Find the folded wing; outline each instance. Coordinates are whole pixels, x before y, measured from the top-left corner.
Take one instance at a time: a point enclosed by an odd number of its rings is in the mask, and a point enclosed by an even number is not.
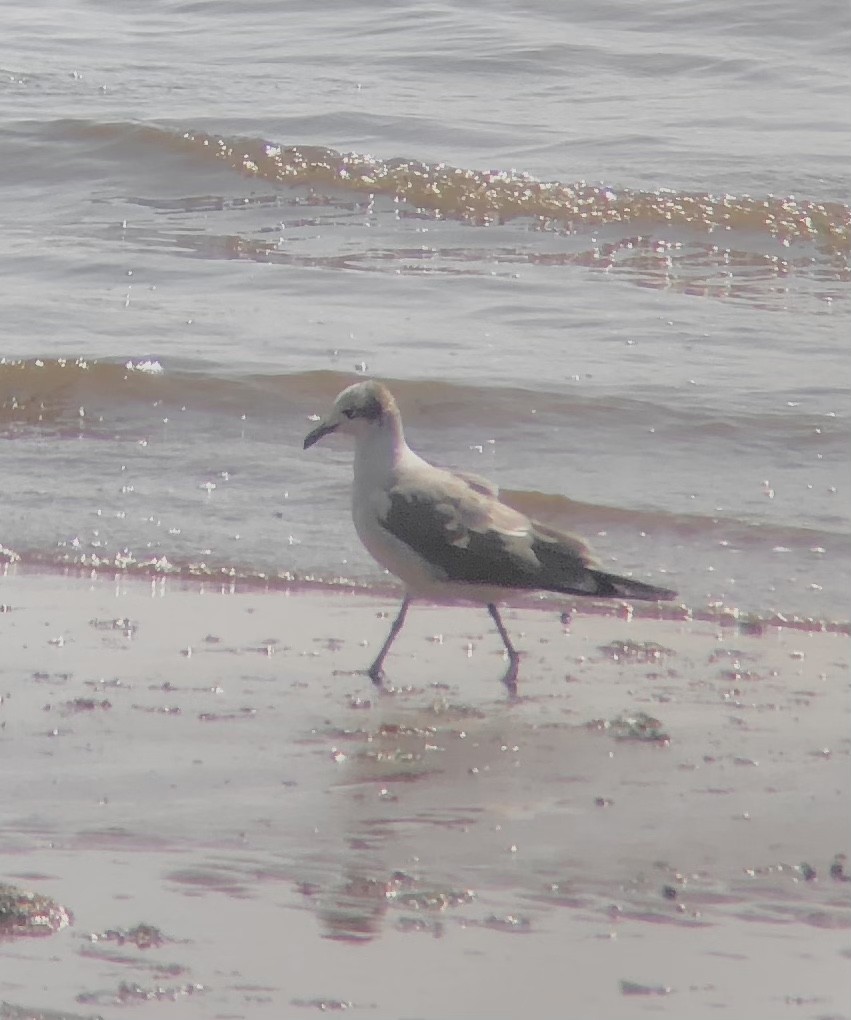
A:
[[[382,526],[422,557],[444,580],[466,584],[530,590],[540,589],[578,595],[646,599],[674,598],[674,592],[600,571],[588,546],[581,539],[538,523],[495,499],[485,487],[472,487],[467,479],[434,469],[425,476],[412,476],[390,489],[389,502],[381,520]]]

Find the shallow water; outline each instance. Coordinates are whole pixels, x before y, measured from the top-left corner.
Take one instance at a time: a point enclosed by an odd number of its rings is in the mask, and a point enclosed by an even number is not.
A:
[[[437,462],[490,475],[519,507],[590,537],[605,564],[677,587],[692,609],[719,601],[748,613],[847,619],[847,579],[851,565],[848,448],[849,211],[847,110],[849,18],[845,5],[707,4],[687,15],[675,4],[538,5],[302,6],[164,3],[145,9],[78,2],[4,13],[6,46],[0,94],[0,192],[3,343],[0,370],[0,541],[5,557],[49,565],[380,583],[383,575],[358,546],[348,516],[349,452],[340,445],[301,453],[308,419],[359,373],[380,376],[398,393],[414,447]]]

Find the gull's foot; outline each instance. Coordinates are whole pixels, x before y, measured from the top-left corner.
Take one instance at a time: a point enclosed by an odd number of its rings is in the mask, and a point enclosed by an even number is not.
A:
[[[367,670],[363,671],[372,681],[374,685],[380,688],[384,688],[384,679],[385,675],[380,663],[373,663]]]
[[[517,687],[517,681],[519,669],[519,653],[514,656],[510,657],[509,666],[502,678],[502,682],[508,690],[509,696],[513,699],[518,698]]]

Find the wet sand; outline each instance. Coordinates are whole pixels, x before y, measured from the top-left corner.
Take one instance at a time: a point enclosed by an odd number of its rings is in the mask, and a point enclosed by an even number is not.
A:
[[[40,1015],[126,1017],[129,1002],[138,1016],[300,1018],[338,1009],[373,1018],[537,1017],[850,1017],[851,888],[843,855],[849,851],[849,755],[848,636],[772,627],[754,635],[714,623],[576,615],[567,627],[550,608],[509,609],[504,618],[524,656],[518,702],[509,702],[498,680],[504,667],[500,643],[484,610],[416,606],[386,665],[395,692],[379,695],[357,670],[369,663],[397,607],[393,600],[365,594],[249,591],[236,594],[166,581],[94,580],[11,572],[0,578],[0,747],[3,759],[0,881],[53,898],[73,916],[72,923],[43,936],[0,938],[0,1017]]]

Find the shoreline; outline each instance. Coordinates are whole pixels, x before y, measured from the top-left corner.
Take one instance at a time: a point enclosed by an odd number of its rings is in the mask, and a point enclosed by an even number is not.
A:
[[[322,1009],[350,1007],[373,1017],[473,1015],[561,1015],[567,994],[575,1015],[629,1018],[645,1011],[707,1019],[723,1007],[768,1020],[794,1002],[797,1017],[847,1016],[847,963],[851,950],[851,903],[847,878],[849,807],[848,642],[844,634],[773,627],[750,633],[716,622],[575,614],[568,625],[534,605],[505,610],[505,620],[522,655],[517,701],[504,695],[502,646],[484,609],[415,605],[386,665],[392,691],[380,694],[362,673],[386,633],[396,602],[372,592],[225,590],[207,581],[67,576],[15,569],[0,576],[0,734],[7,794],[0,820],[0,881],[54,899],[74,922],[45,938],[0,938],[0,1000],[25,1009],[118,1020],[132,1001],[179,1000],[182,1017],[310,1018]]]
[[[113,583],[171,582],[179,586],[208,585],[224,594],[249,594],[253,592],[294,595],[305,593],[359,595],[401,601],[403,590],[392,582],[376,584],[347,579],[315,579],[310,577],[253,575],[239,576],[224,568],[219,571],[202,572],[190,568],[121,570],[62,564],[28,563],[12,551],[0,548],[0,577],[30,576],[63,577],[72,580]],[[773,608],[760,611],[745,611],[719,602],[701,607],[689,607],[682,601],[651,603],[636,601],[560,596],[554,593],[531,591],[501,603],[509,608],[610,618],[713,623],[726,628],[741,628],[747,633],[759,633],[761,628],[775,628],[817,633],[835,633],[851,637],[851,619],[829,619],[784,612]],[[478,606],[464,601],[436,603],[416,598],[415,604],[449,608]]]

